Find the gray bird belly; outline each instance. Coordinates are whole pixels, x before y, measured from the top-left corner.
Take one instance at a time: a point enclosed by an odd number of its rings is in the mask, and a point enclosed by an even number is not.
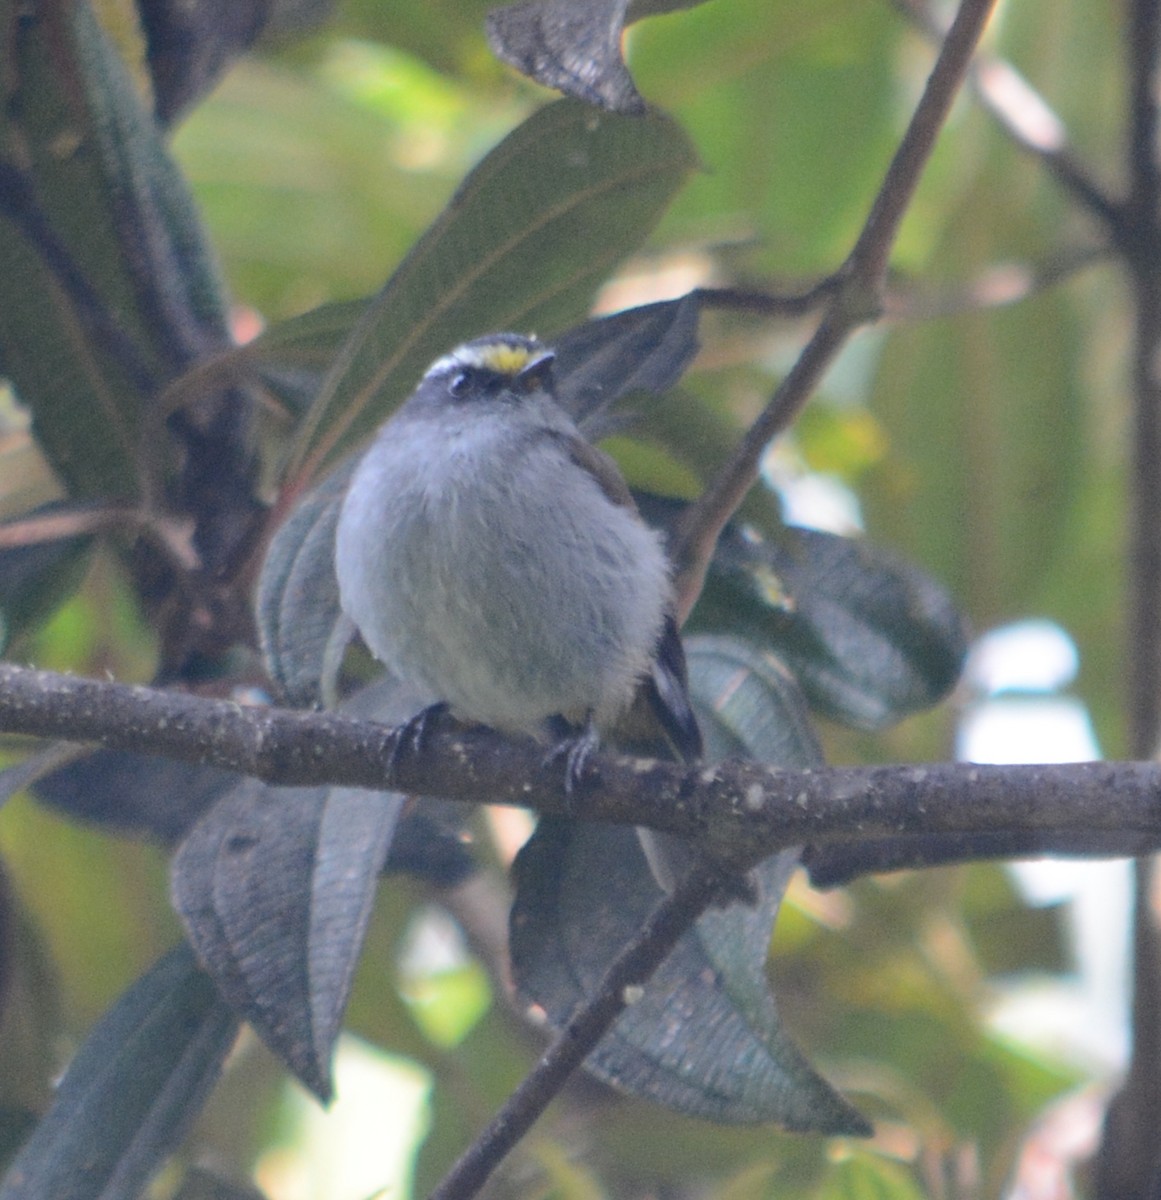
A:
[[[591,710],[618,708],[628,701],[637,678],[646,669],[661,622],[667,587],[664,562],[655,536],[593,489],[583,489],[567,503],[554,490],[552,474],[559,464],[517,465],[493,496],[469,495],[453,486],[423,508],[423,517],[399,527],[385,567],[414,582],[391,640],[393,667],[405,677],[418,678],[464,716],[504,728],[528,729],[557,712],[579,721]]]

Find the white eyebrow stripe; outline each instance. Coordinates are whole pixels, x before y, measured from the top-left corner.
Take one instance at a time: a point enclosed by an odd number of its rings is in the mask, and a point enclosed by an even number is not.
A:
[[[428,369],[426,373],[428,376],[448,372],[455,368],[467,365],[474,365],[460,357],[460,352],[465,347],[460,347],[436,360]]]

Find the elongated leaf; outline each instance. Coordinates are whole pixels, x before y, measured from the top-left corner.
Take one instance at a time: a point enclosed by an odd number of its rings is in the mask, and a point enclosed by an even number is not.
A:
[[[632,308],[576,326],[553,339],[557,399],[588,434],[590,425],[612,404],[627,394],[641,390],[657,395],[676,385],[696,354],[700,302],[695,292],[681,298]]]
[[[939,701],[957,682],[967,647],[966,629],[948,594],[931,577],[894,555],[867,542],[791,526],[774,542],[731,527],[722,537],[691,628],[726,629],[763,643],[777,653],[795,674],[814,708],[834,719],[860,728],[877,729]]]
[[[48,775],[79,758],[87,757],[92,753],[89,748],[66,742],[54,742],[32,754],[16,765],[0,770],[0,807],[20,791],[32,786]]]
[[[354,789],[271,788],[249,779],[217,803],[182,843],[172,867],[173,899],[197,953],[235,1011],[244,1016],[301,1081],[325,1102],[331,1094],[330,1056],[339,1031],[373,896],[403,797]]]
[[[331,1094],[330,1058],[341,1024],[377,884],[404,800],[399,794],[340,788],[274,788],[246,778],[213,806],[182,843],[171,865],[171,893],[192,945],[228,1000],[307,1087],[325,1101]],[[362,717],[398,721],[424,707],[422,702],[390,680],[380,680],[344,701],[343,710]]]
[[[237,1022],[184,944],[170,953],[126,992],[94,1028],[67,1071],[53,1105],[0,1184],[0,1200],[134,1200],[173,1148],[203,1103],[235,1038]]]
[[[547,332],[581,316],[596,285],[622,256],[638,246],[697,163],[690,144],[676,124],[657,114],[641,119],[594,115],[582,105],[562,100],[537,112],[500,144],[470,174],[453,200],[408,256],[365,315],[331,371],[300,432],[290,467],[290,478],[310,477],[368,434],[413,387],[431,361],[459,341],[492,330],[511,328]]]
[[[37,800],[58,812],[105,829],[170,845],[178,841],[215,801],[237,783],[238,775],[213,766],[195,766],[154,757],[89,747],[55,771],[37,779],[33,787]]]
[[[711,758],[741,755],[780,765],[806,767],[821,764],[822,754],[800,683],[783,662],[767,648],[733,637],[702,635],[685,639],[691,693]]]
[[[289,415],[297,418],[306,412],[318,391],[327,370],[369,306],[370,299],[330,303],[271,326],[250,342],[204,357],[168,385],[161,402],[166,409],[179,409],[210,390],[259,382],[282,401]]]
[[[629,392],[641,390],[659,394],[676,384],[696,353],[700,302],[696,292],[680,298],[631,308],[581,324],[550,338],[556,353],[557,398],[565,409],[582,424]],[[326,305],[270,327],[253,341],[214,357],[169,389],[170,399],[199,393],[213,380],[220,385],[243,383],[256,377],[285,401],[289,411],[296,414],[306,408],[303,399],[316,393],[326,367],[334,360],[371,301],[350,301]]]
[[[869,1131],[865,1121],[814,1072],[784,1032],[764,975],[769,942],[785,883],[798,859],[790,850],[767,861],[753,874],[757,902],[707,913],[682,940],[586,1062],[588,1068],[614,1086],[691,1115],[724,1122],[772,1121],[792,1129],[854,1134]],[[516,862],[517,898],[513,909],[511,940],[514,976],[521,998],[543,1010],[554,1025],[562,1025],[599,980],[612,957],[637,932],[662,896],[632,830],[543,819]],[[789,673],[767,654],[729,638],[691,639],[688,655],[692,690],[710,747],[751,753],[791,767],[816,764],[820,756],[801,695]]]
[[[281,689],[288,704],[305,707],[320,705],[332,690],[343,650],[355,631],[342,612],[334,563],[335,532],[345,491],[358,461],[357,457],[335,469],[302,498],[272,538],[263,564],[256,595],[256,615],[262,648],[268,672]]]
[[[701,919],[696,930],[686,935],[587,1060],[585,1067],[613,1086],[690,1115],[721,1122],[773,1121],[791,1129],[838,1133],[867,1132],[863,1120],[814,1073],[782,1030],[762,973],[770,931],[794,856],[773,859],[755,874],[759,898],[756,910],[737,905]],[[552,1024],[562,1026],[582,999],[594,989],[613,955],[638,931],[661,898],[632,829],[543,820],[515,863],[517,898],[513,911],[511,937],[514,977],[522,1000],[543,1010]]]
[[[157,476],[161,463],[155,447],[142,448],[144,404],[161,382],[194,355],[227,341],[225,304],[192,202],[117,54],[94,19],[89,4],[40,5],[31,13],[19,3],[0,4],[0,58],[10,70],[0,118],[0,366],[33,412],[35,435],[73,495],[132,495],[143,479]]]
[[[272,7],[268,0],[214,0],[193,5],[176,0],[149,0],[138,5],[148,42],[148,60],[154,88],[156,114],[162,122],[171,123],[187,108],[211,89],[231,61],[250,47],[265,25]]]
[[[0,864],[0,1163],[8,1165],[52,1101],[62,1039],[66,1037],[61,984],[46,933],[28,910],[9,876],[7,864]]]

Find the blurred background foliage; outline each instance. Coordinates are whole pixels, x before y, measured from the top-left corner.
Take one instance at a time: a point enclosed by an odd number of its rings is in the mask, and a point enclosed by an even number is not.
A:
[[[1094,222],[967,94],[946,129],[904,228],[893,266],[909,315],[857,336],[768,467],[785,496],[836,495],[876,541],[900,551],[946,583],[978,633],[1030,615],[1056,621],[1080,650],[1076,685],[1106,756],[1122,752],[1122,594],[1127,308],[1118,269],[1097,263],[1022,297],[1021,283],[1099,245]],[[772,974],[789,1029],[820,1068],[880,1124],[868,1146],[695,1124],[582,1084],[546,1118],[496,1186],[496,1196],[987,1197],[1004,1189],[1049,1105],[1067,1098],[1081,1155],[1093,1121],[1081,1080],[1106,1081],[1116,1058],[999,1026],[992,1017],[1016,980],[1072,978],[1076,969],[1062,908],[1030,908],[1004,868],[984,865],[862,881],[840,892],[817,894],[796,882],[776,934]],[[380,286],[482,154],[549,97],[494,61],[483,38],[484,0],[345,0],[317,28],[266,40],[176,125],[171,142],[222,261],[239,337],[327,302],[364,296]],[[597,298],[606,309],[670,296],[705,283],[796,289],[836,269],[852,243],[933,58],[929,42],[888,0],[719,0],[643,21],[628,34],[628,58],[641,92],[686,128],[703,163],[647,243]],[[244,1040],[185,1154],[238,1181],[253,1175],[270,1200],[404,1194],[416,1132],[432,1131],[418,1149],[416,1195],[432,1183],[532,1061],[536,1044],[493,993],[477,961],[488,949],[487,904],[466,891],[450,905],[478,928],[448,927],[420,886],[392,881],[383,887],[355,990],[337,1080],[340,1101],[322,1129],[261,1046]],[[46,1103],[48,1077],[114,997],[176,939],[160,851],[72,825],[19,796],[6,807],[0,831],[16,975],[0,1036],[0,1104],[11,1132]],[[1096,177],[1118,186],[1124,85],[1119,7],[1072,0],[1003,3],[986,40],[1052,107]],[[737,430],[760,409],[803,338],[805,323],[716,313],[704,321],[702,355],[678,395],[657,452],[622,459],[634,482],[680,495],[711,474]],[[71,599],[9,649],[10,657],[48,667],[148,680],[156,645],[114,558],[98,550]],[[834,762],[940,759],[955,754],[957,722],[974,697],[966,690],[953,702],[875,736],[824,726],[827,754]],[[18,513],[58,493],[11,398],[0,401],[0,516]],[[339,1166],[319,1167],[339,1139],[364,1059],[383,1068],[369,1045],[388,1048],[403,1080],[362,1105],[363,1132]],[[398,1124],[408,1131],[396,1165],[351,1163]]]

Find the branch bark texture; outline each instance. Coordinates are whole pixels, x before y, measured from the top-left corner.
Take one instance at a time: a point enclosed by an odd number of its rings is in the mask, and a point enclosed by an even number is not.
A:
[[[0,664],[0,732],[95,743],[110,748],[232,769],[276,785],[329,784],[402,791],[470,803],[489,802],[530,808],[543,813],[643,826],[700,839],[709,850],[733,862],[801,843],[826,844],[925,834],[1119,832],[1161,843],[1161,765],[1146,762],[995,766],[954,763],[789,770],[739,759],[688,768],[658,761],[599,754],[570,795],[560,762],[547,761],[542,743],[436,719],[421,751],[413,750],[399,729],[337,715],[241,706],[235,703]]]

